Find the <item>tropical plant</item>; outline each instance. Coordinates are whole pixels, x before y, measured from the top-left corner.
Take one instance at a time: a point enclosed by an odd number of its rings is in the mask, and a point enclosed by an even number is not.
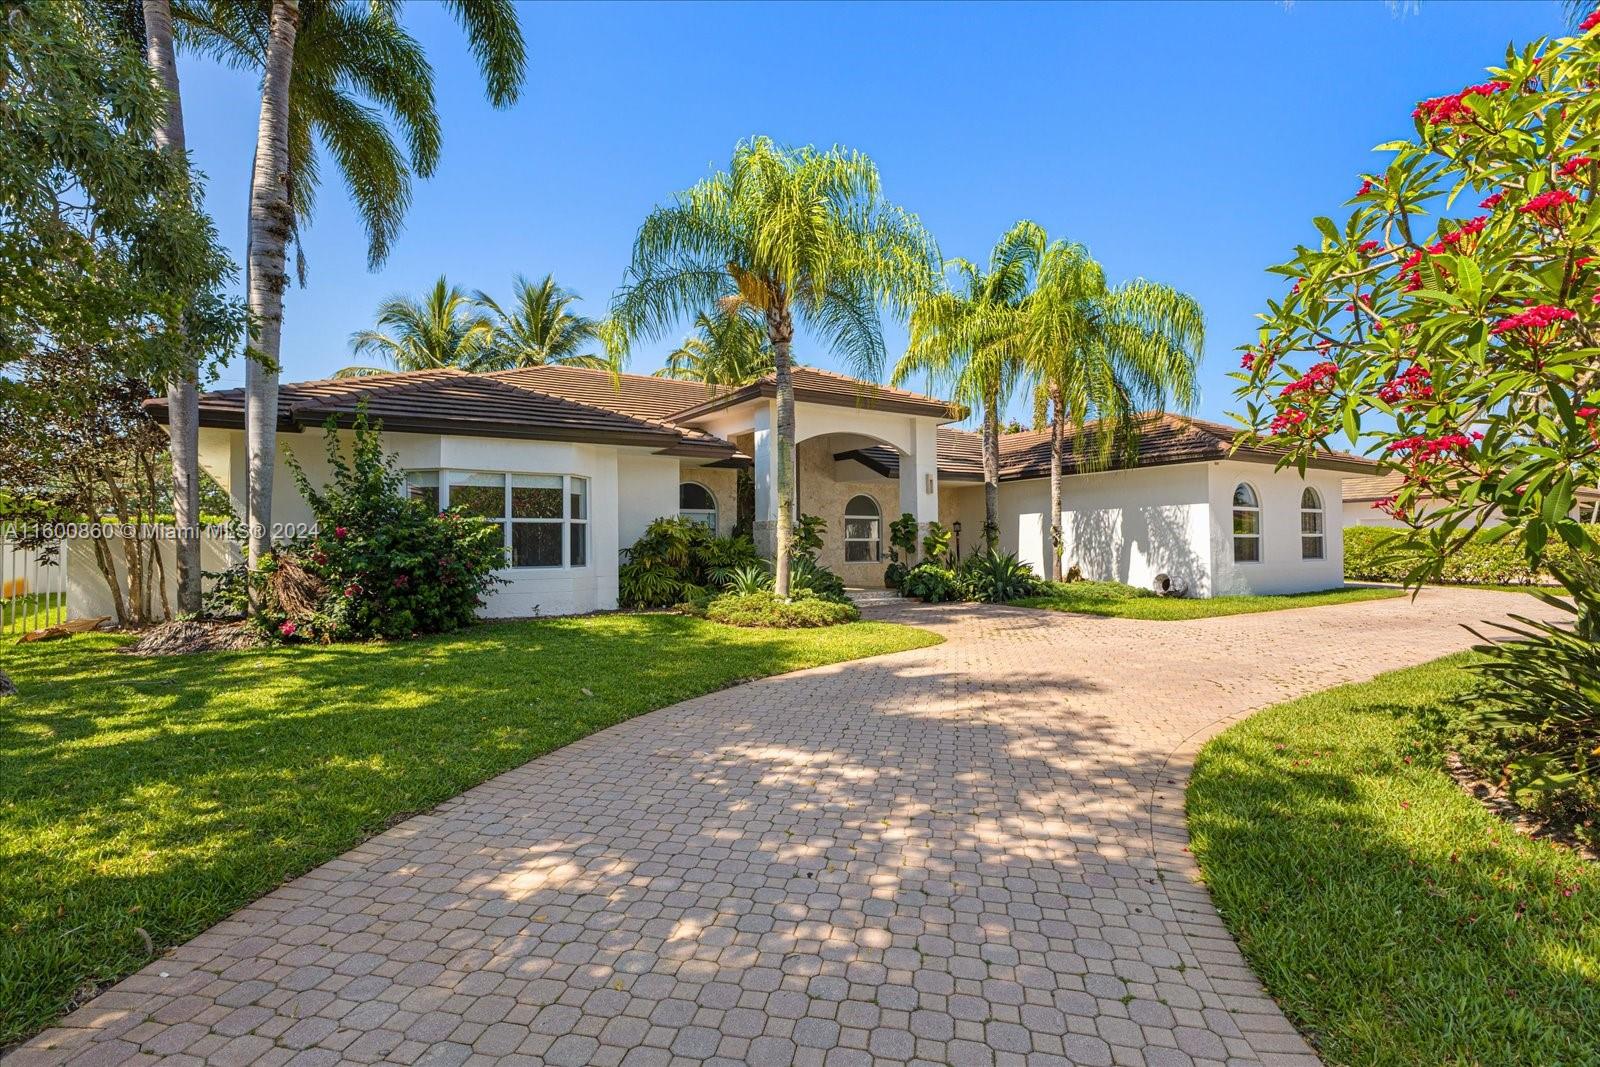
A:
[[[649,608],[668,607],[692,598],[705,591],[720,590],[750,567],[759,567],[760,560],[752,541],[746,537],[719,538],[701,524],[677,517],[656,518],[632,546],[623,552],[624,561],[619,570],[619,601],[624,607]]]
[[[1050,541],[1045,578],[1059,580],[1063,547],[1061,526],[1064,437],[1071,429],[1074,455],[1080,467],[1104,466],[1118,450],[1128,462],[1137,454],[1137,413],[1174,405],[1187,411],[1199,400],[1196,368],[1203,345],[1203,311],[1194,299],[1160,283],[1139,279],[1115,287],[1107,286],[1103,270],[1081,245],[1057,240],[1041,252],[1033,294],[1026,300],[1021,350],[1024,376],[1035,383],[1041,404],[1047,408],[1050,431]]]
[[[987,549],[969,556],[960,564],[959,577],[964,598],[989,603],[1002,603],[1037,594],[1044,585],[1029,565],[1019,560],[1015,555]]]
[[[826,520],[819,516],[802,514],[799,518],[793,530],[792,541],[794,556],[814,561],[824,544],[824,536],[827,525]]]
[[[825,600],[844,602],[848,600],[843,580],[834,572],[819,563],[811,556],[797,554],[790,560],[789,583],[792,594],[805,593]]]
[[[792,600],[778,598],[770,589],[750,593],[727,595],[715,598],[707,605],[706,616],[710,620],[728,625],[771,628],[804,628],[837,625],[858,620],[860,616],[858,609],[850,602],[824,600],[796,591]]]
[[[181,0],[174,7],[180,43],[234,66],[262,71],[262,101],[251,187],[247,291],[257,328],[246,369],[250,560],[268,550],[275,437],[283,290],[287,287],[286,251],[308,222],[319,180],[317,144],[324,144],[336,160],[368,232],[368,260],[374,267],[384,260],[409,206],[411,172],[427,177],[437,164],[440,142],[431,71],[418,43],[399,25],[397,0],[369,4],[351,0]],[[512,0],[445,0],[464,32],[495,106],[509,106],[519,93],[526,61],[522,37]],[[402,155],[385,118],[397,125],[407,147]]]
[[[379,304],[375,328],[358,331],[350,336],[352,351],[359,356],[374,355],[383,358],[390,366],[355,365],[340,369],[334,377],[347,378],[401,371],[413,371],[452,367],[470,371],[488,369],[496,365],[495,324],[460,288],[450,285],[442,274],[421,301],[398,293]]]
[[[571,307],[579,298],[577,294],[558,285],[550,273],[535,283],[519,275],[514,282],[514,301],[509,312],[483,291],[477,293],[476,302],[493,316],[491,363],[497,367],[525,367],[557,365],[616,370],[617,359],[607,353],[602,322],[574,312]]]
[[[957,573],[949,567],[930,561],[925,561],[910,570],[901,583],[900,590],[904,596],[919,598],[930,603],[954,601],[962,598],[961,582]]]
[[[924,559],[930,561],[945,561],[949,559],[953,536],[953,532],[935,520],[930,522],[922,540],[922,550]]]
[[[774,370],[772,353],[763,318],[739,300],[723,300],[714,314],[700,313],[695,320],[696,332],[668,355],[666,365],[656,376],[700,382],[713,387],[737,387],[755,381]]]
[[[903,558],[908,562],[914,560],[918,545],[918,523],[915,515],[909,512],[905,512],[889,524],[889,539],[892,560],[899,561]]]
[[[760,565],[752,564],[734,570],[729,576],[725,588],[729,595],[751,595],[771,590],[772,584],[772,574]]]
[[[945,284],[921,296],[912,311],[909,346],[893,371],[890,381],[897,386],[916,373],[947,386],[954,398],[980,409],[985,503],[984,542],[990,549],[998,542],[999,431],[1001,410],[1017,381],[1024,357],[1023,305],[1030,294],[1046,242],[1044,232],[1033,222],[1021,221],[1008,231],[993,248],[986,270],[960,258],[945,261]]]
[[[795,417],[791,351],[796,319],[815,331],[863,377],[877,377],[884,357],[879,308],[903,309],[930,283],[938,253],[917,218],[882,200],[877,169],[865,155],[841,149],[787,148],[760,136],[736,146],[728,171],[715,173],[650,214],[640,228],[625,281],[612,309],[625,338],[656,337],[681,320],[714,310],[723,299],[736,296],[764,318],[773,358],[777,397],[775,551],[778,595],[786,598],[795,512]]]

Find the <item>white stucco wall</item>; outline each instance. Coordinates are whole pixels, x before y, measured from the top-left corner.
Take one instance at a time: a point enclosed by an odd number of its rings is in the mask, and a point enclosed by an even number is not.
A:
[[[1165,573],[1184,580],[1192,595],[1209,595],[1207,475],[1203,465],[1175,465],[1096,474],[1074,475],[1063,478],[1063,573],[1076,564],[1086,579],[1119,581],[1148,589],[1157,574]],[[1044,575],[1048,542],[1049,480],[1043,478],[1000,483],[1001,545]],[[981,537],[981,489],[977,495]]]
[[[1308,469],[1304,480],[1293,467],[1275,471],[1269,464],[1223,461],[1203,466],[1208,475],[1211,512],[1210,552],[1214,594],[1274,594],[1328,589],[1343,586],[1342,502],[1341,473]],[[1255,487],[1262,509],[1261,561],[1257,563],[1234,563],[1232,536],[1232,498],[1235,487],[1243,480]],[[1307,485],[1319,490],[1324,506],[1325,553],[1320,561],[1301,558],[1301,494]]]

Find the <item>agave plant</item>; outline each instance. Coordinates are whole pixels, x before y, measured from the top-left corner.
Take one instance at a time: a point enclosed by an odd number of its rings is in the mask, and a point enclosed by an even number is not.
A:
[[[724,586],[725,592],[737,596],[750,595],[769,591],[773,585],[772,575],[763,566],[751,564],[735,569],[729,574]]]
[[[969,599],[990,603],[1003,603],[1031,595],[1038,591],[1040,583],[1032,568],[1013,554],[987,550],[972,555],[963,562],[960,572],[963,589]]]

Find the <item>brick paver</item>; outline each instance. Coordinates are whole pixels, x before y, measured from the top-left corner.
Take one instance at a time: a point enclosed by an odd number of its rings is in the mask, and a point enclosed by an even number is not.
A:
[[[1450,591],[1397,600],[1162,625],[968,605],[889,607],[887,614],[942,631],[943,646],[758,681],[639,717],[512,771],[400,825],[263,898],[121,983],[13,1053],[6,1065],[148,1061],[270,1065],[344,1062],[619,1064],[1123,1064],[1316,1063],[1308,1048],[1245,967],[1183,851],[1182,793],[1193,751],[1203,739],[1254,708],[1462,648],[1473,640],[1457,625],[1533,604],[1504,594]]]

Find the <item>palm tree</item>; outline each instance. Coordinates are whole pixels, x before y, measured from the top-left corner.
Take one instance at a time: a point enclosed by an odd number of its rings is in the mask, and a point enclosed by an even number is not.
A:
[[[1040,400],[1047,405],[1051,437],[1051,543],[1046,576],[1052,581],[1060,578],[1063,441],[1067,428],[1073,428],[1075,452],[1086,444],[1095,452],[1080,459],[1083,464],[1105,465],[1120,446],[1127,458],[1137,450],[1135,413],[1173,403],[1186,410],[1199,400],[1195,369],[1203,343],[1203,313],[1196,300],[1170,287],[1141,279],[1108,288],[1102,269],[1081,245],[1059,241],[1051,243],[1042,255],[1033,294],[1027,299],[1023,321],[1025,372],[1036,384]],[[1089,421],[1096,421],[1093,433],[1086,432]]]
[[[249,521],[252,564],[268,547],[279,349],[287,245],[308,221],[319,179],[318,143],[331,151],[368,230],[369,262],[376,267],[385,258],[409,204],[411,173],[427,177],[437,163],[440,139],[430,69],[419,44],[399,25],[397,0],[178,0],[174,13],[180,24],[180,41],[226,62],[263,71],[263,101],[251,190],[248,301],[258,329],[246,368]],[[514,103],[522,81],[526,53],[512,0],[444,0],[463,28],[486,81],[490,101],[499,108]],[[405,155],[396,147],[389,122],[397,126],[408,147]]]
[[[767,340],[764,317],[736,301],[725,301],[715,314],[700,313],[695,320],[696,332],[668,355],[666,367],[656,372],[656,376],[700,382],[713,387],[738,387],[759,379],[774,370],[772,350]]]
[[[626,279],[613,304],[614,317],[625,338],[657,337],[681,319],[712,311],[723,298],[737,296],[763,317],[772,351],[777,393],[777,521],[775,533],[775,593],[788,597],[790,548],[795,515],[795,416],[791,353],[796,317],[842,355],[863,378],[880,374],[884,351],[878,314],[881,305],[903,310],[931,283],[937,247],[916,218],[881,198],[878,170],[866,155],[842,149],[789,148],[760,137],[736,145],[728,172],[714,173],[650,214],[639,229]]]
[[[200,470],[198,456],[198,360],[191,360],[168,382],[169,435],[172,467],[174,526],[178,535],[174,550],[177,574],[177,611],[194,615],[202,610],[202,571],[200,533]],[[142,0],[147,60],[157,81],[165,91],[166,112],[156,131],[156,142],[159,148],[181,155],[187,151],[179,81],[175,57],[172,12],[168,0]]]
[[[529,367],[547,365],[562,365],[614,370],[615,359],[605,351],[604,323],[568,310],[579,298],[577,294],[556,284],[552,275],[548,274],[536,284],[521,276],[516,277],[513,309],[509,313],[482,290],[476,294],[476,303],[493,314],[493,361],[497,367]]]
[[[367,365],[347,366],[336,373],[337,379],[388,373],[392,370],[410,371],[451,367],[472,371],[496,367],[495,330],[493,321],[465,293],[441,276],[421,301],[398,293],[379,304],[375,329],[357,331],[351,337],[352,350],[357,356],[377,355],[390,365],[386,368]]]
[[[984,541],[991,552],[998,543],[999,424],[1001,411],[1022,370],[1023,312],[1045,249],[1045,232],[1033,222],[1020,221],[1002,237],[992,250],[986,270],[960,258],[946,262],[946,274],[953,274],[955,282],[925,296],[912,310],[909,348],[893,370],[890,383],[898,385],[913,374],[922,373],[949,386],[955,398],[981,409],[985,510]]]

